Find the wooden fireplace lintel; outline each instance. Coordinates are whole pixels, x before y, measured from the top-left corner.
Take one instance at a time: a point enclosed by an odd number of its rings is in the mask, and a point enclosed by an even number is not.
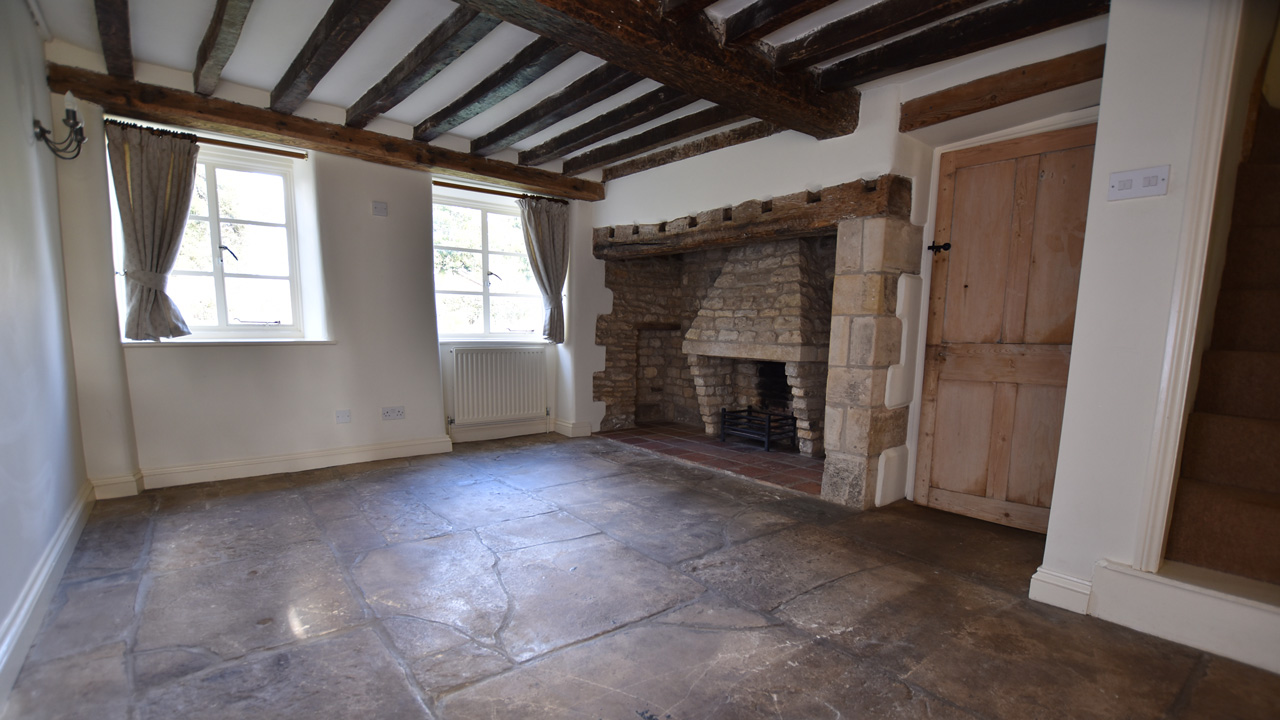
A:
[[[621,260],[683,253],[705,249],[834,234],[840,221],[848,218],[886,216],[909,218],[911,207],[911,183],[909,179],[893,174],[886,174],[874,180],[860,180],[814,191],[808,190],[772,199],[747,201],[732,207],[724,207],[661,223],[597,227],[593,232],[593,255],[602,260]]]

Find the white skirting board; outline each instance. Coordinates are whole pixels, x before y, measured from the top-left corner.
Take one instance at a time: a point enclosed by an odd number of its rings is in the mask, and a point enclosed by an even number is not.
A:
[[[9,693],[39,629],[47,609],[86,521],[93,502],[93,488],[87,482],[61,522],[23,586],[17,600],[0,626],[0,710],[4,707]]]
[[[550,431],[548,420],[544,417],[538,419],[503,423],[480,424],[462,427],[455,425],[450,427],[450,435],[453,442],[470,442],[546,433]]]
[[[585,437],[590,435],[592,431],[590,422],[571,422],[557,419],[554,424],[554,430],[559,434],[569,437]]]
[[[1087,613],[1092,589],[1090,581],[1070,576],[1040,567],[1033,576],[1030,583],[1029,597],[1034,600],[1082,614]]]
[[[134,474],[103,478],[90,478],[90,482],[93,487],[94,495],[97,500],[104,500],[137,495],[143,488],[143,477],[141,471],[134,472]]]
[[[1218,572],[1167,561],[1158,573],[1142,572],[1125,565],[1103,560],[1095,568],[1088,614],[1147,633],[1213,653],[1280,674],[1280,587]]]
[[[288,472],[296,472],[355,463],[450,452],[453,444],[448,436],[443,436],[403,442],[340,448],[285,455],[237,460],[197,465],[155,468],[142,468],[145,489],[151,489]]]

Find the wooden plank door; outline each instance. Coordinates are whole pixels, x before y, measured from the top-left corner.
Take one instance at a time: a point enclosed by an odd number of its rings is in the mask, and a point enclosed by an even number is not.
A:
[[[1095,126],[1089,125],[944,154],[941,158],[935,243],[952,247],[933,256],[915,499],[921,504],[1034,531],[1046,532],[1060,435],[1088,201]]]

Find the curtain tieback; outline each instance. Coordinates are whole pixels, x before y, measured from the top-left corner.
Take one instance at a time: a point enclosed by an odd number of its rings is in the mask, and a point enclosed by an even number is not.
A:
[[[142,270],[126,270],[125,275],[127,280],[142,286],[154,289],[162,293],[166,292],[167,280],[167,275],[162,273],[158,273]]]

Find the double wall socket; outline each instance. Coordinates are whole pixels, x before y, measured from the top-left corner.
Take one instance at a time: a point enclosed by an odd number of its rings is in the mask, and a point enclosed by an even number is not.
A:
[[[351,411],[348,409],[336,410],[336,424],[347,424],[351,423]]]
[[[393,407],[382,407],[382,418],[384,421],[389,420],[401,420],[405,419],[405,410],[403,406],[397,406]]]

